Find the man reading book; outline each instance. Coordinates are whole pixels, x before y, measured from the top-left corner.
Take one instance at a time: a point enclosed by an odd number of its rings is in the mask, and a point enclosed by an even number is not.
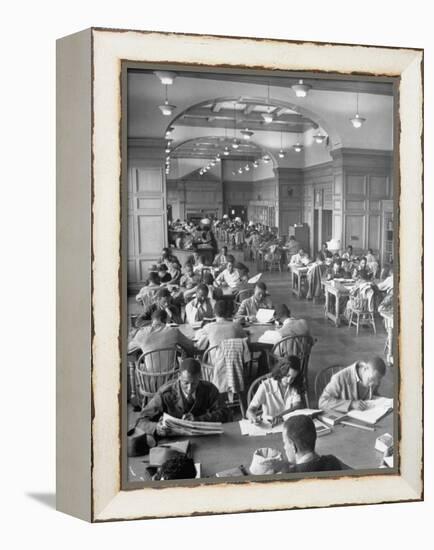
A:
[[[186,359],[181,363],[179,374],[176,380],[170,382],[161,387],[148,404],[143,408],[138,425],[145,433],[163,436],[171,436],[170,430],[162,424],[162,415],[166,413],[176,418],[181,418],[187,420],[211,422],[225,422],[229,420],[229,411],[222,405],[218,389],[211,383],[201,379],[201,367],[200,362],[194,359]]]
[[[352,469],[333,455],[318,455],[315,450],[317,435],[316,429],[313,421],[309,416],[303,415],[299,415],[288,418],[285,422],[283,428],[283,443],[285,452],[289,462],[289,472],[307,472],[330,471]]]
[[[367,401],[378,395],[378,389],[382,379],[386,372],[386,366],[383,360],[379,357],[375,357],[366,362],[359,361],[345,368],[334,374],[320,396],[318,404],[319,408],[324,410],[333,409],[341,411],[346,413],[351,410],[359,410],[364,411],[367,407]]]

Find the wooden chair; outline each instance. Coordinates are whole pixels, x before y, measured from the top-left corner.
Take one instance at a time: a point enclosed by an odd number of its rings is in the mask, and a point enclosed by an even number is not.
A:
[[[344,368],[344,366],[334,365],[326,368],[317,373],[315,378],[314,387],[316,403],[318,404],[318,402],[322,393],[332,377],[335,374]]]
[[[202,357],[201,366],[201,371],[202,379],[211,382],[213,381],[214,369],[214,364],[212,358],[212,352],[216,351],[219,346],[216,345],[206,349]]]
[[[352,326],[356,326],[356,334],[359,334],[359,325],[371,326],[373,329],[375,335],[376,333],[376,328],[374,316],[374,308],[370,306],[370,300],[367,298],[363,298],[359,296],[350,296],[348,306],[348,325],[350,330]]]
[[[263,380],[264,380],[270,377],[270,374],[265,374],[255,379],[250,385],[249,389],[247,393],[247,407],[249,406],[256,392]]]
[[[289,336],[285,337],[274,345],[271,351],[271,354],[277,357],[287,357],[294,355],[300,359],[301,365],[301,371],[304,383],[305,391],[305,397],[307,405],[309,406],[308,387],[308,369],[311,350],[315,342],[313,338],[309,335],[303,336]]]
[[[178,372],[180,361],[185,358],[186,354],[180,346],[172,347],[162,348],[142,354],[138,360],[135,367],[135,372],[136,392],[141,401],[142,406],[155,395],[160,387],[175,378]]]
[[[266,261],[266,265],[267,269],[271,272],[275,269],[281,272],[282,270],[282,252],[278,249],[273,252],[270,252],[268,256],[267,254]]]
[[[242,301],[250,297],[254,294],[254,289],[252,288],[246,288],[248,289],[243,289],[239,291],[238,292],[235,296],[234,301],[235,307],[239,307]]]

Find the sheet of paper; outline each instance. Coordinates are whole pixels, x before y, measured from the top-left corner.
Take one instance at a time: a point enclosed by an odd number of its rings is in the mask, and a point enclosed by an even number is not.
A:
[[[257,322],[262,323],[266,323],[270,322],[274,315],[275,311],[274,309],[266,309],[260,308],[262,309],[259,309],[256,315],[256,318]]]
[[[258,274],[250,278],[248,281],[249,284],[254,284],[259,281],[262,275],[262,273],[258,273]]]
[[[239,421],[241,433],[242,435],[255,436],[264,436],[269,434],[278,433],[282,433],[283,429],[283,425],[282,423],[274,427],[272,427],[270,423],[266,422],[262,422],[258,424],[252,424],[249,420],[243,419]]]
[[[277,331],[273,330],[267,330],[259,337],[258,341],[259,343],[263,343],[274,344],[280,341],[281,337],[281,336]]]

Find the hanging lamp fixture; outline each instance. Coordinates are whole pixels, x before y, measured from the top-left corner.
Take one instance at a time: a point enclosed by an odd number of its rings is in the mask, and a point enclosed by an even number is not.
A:
[[[176,106],[174,105],[169,104],[168,98],[167,85],[165,85],[165,101],[163,105],[159,105],[158,107],[164,116],[171,116],[176,108]]]
[[[356,98],[356,113],[354,117],[350,119],[350,121],[354,128],[357,129],[361,128],[362,126],[366,120],[366,118],[361,117],[359,113],[359,94],[357,91]]]

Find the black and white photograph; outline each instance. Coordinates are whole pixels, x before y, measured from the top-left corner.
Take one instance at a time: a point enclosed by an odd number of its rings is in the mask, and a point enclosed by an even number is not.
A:
[[[125,486],[131,488],[177,480],[205,482],[357,475],[396,472],[400,458],[396,452],[398,383],[394,283],[394,273],[399,267],[397,240],[397,87],[394,78],[141,64],[129,62],[123,66],[124,190],[125,237],[122,259],[127,277],[124,300],[127,304],[125,362],[122,395],[127,427],[123,440]]]

